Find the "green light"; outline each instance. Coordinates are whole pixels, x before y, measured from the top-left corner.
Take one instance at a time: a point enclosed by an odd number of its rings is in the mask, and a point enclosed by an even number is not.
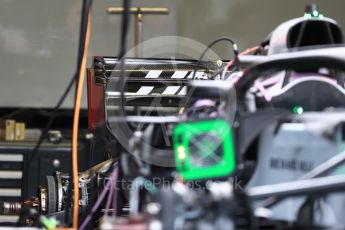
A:
[[[57,229],[55,228],[58,226],[59,222],[54,218],[48,218],[44,216],[41,216],[40,219],[42,224],[49,230]]]
[[[297,114],[302,114],[304,111],[303,107],[299,106],[295,106],[294,108],[293,106],[293,112]]]
[[[311,18],[313,16],[309,13],[305,13],[304,16],[306,18]]]
[[[316,11],[314,11],[311,13],[306,13],[305,12],[304,17],[309,19],[312,18],[317,18],[321,19],[324,18],[324,15],[315,10]]]
[[[316,10],[312,12],[312,14],[315,18],[316,17],[319,15],[318,10],[317,12]]]
[[[211,120],[207,120],[183,123],[177,125],[173,132],[173,140],[175,157],[176,169],[183,179],[187,181],[198,180],[204,180],[216,178],[222,178],[230,176],[236,167],[236,160],[232,133],[232,129],[226,121],[221,119],[213,119]]]
[[[178,154],[178,158],[182,160],[186,158],[185,148],[183,146],[179,146],[177,149]]]

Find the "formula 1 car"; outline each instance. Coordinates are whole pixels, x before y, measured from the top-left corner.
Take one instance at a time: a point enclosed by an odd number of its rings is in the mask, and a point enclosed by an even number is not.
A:
[[[345,207],[345,181],[342,164],[345,160],[344,144],[345,96],[344,72],[345,68],[345,50],[342,31],[335,21],[325,17],[312,5],[306,8],[305,16],[282,23],[256,48],[240,54],[230,61],[217,62],[203,61],[129,58],[123,61],[113,57],[94,57],[93,68],[88,70],[89,127],[101,142],[102,148],[96,149],[95,154],[104,162],[79,175],[81,216],[80,228],[121,229],[314,229],[337,228],[345,224],[341,214]],[[39,212],[58,218],[62,221],[71,206],[67,197],[69,187],[67,174],[58,172],[53,176],[48,176],[46,184],[41,186],[35,207]],[[23,212],[23,220],[32,218]]]

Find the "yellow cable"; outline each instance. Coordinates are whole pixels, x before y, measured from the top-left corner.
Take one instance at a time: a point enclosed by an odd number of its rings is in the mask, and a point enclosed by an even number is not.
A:
[[[87,27],[84,50],[83,54],[77,86],[77,91],[75,101],[74,113],[73,122],[72,145],[72,163],[73,185],[73,195],[74,193],[73,202],[73,226],[72,224],[73,229],[78,229],[78,222],[79,202],[78,169],[78,136],[79,122],[81,102],[82,93],[85,76],[87,58],[90,39],[91,27],[91,10],[88,14]]]

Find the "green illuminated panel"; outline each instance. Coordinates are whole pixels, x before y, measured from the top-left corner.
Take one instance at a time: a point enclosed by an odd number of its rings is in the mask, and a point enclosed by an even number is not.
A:
[[[180,173],[184,180],[199,180],[216,178],[229,176],[234,171],[236,164],[232,134],[232,130],[226,121],[219,119],[207,120],[180,124],[175,127],[173,135],[174,150],[175,154],[176,169]]]

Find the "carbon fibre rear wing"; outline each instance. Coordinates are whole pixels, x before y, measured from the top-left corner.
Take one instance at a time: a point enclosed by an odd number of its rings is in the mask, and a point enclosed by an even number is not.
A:
[[[211,79],[213,76],[222,66],[218,66],[216,62],[198,62],[191,60],[159,59],[127,58],[122,72],[127,75],[127,82],[125,95],[125,107],[129,114],[134,112],[137,114],[149,110],[161,113],[175,113],[183,104],[183,100],[186,95],[188,82],[193,79],[206,80]],[[89,121],[89,127],[91,131],[94,129],[95,125],[104,123],[105,115],[105,108],[110,115],[119,108],[121,89],[118,88],[118,83],[121,76],[121,61],[113,57],[109,57],[95,56],[93,60],[92,68],[88,69],[88,99]]]
[[[206,80],[211,78],[217,67],[214,63],[210,62],[196,63],[195,61],[179,60],[157,59],[127,59],[124,68],[124,72],[128,77],[127,85],[125,95],[128,106],[151,106],[174,107],[178,107],[180,98],[186,96],[186,85],[193,77],[195,70],[195,79],[202,79]],[[106,97],[109,101],[108,105],[117,105],[118,99],[120,95],[120,90],[115,86],[121,76],[121,67],[118,59],[110,58],[106,57],[102,58],[98,57],[94,59],[94,68],[103,67],[97,70],[96,76],[108,80],[108,85],[106,93]]]

